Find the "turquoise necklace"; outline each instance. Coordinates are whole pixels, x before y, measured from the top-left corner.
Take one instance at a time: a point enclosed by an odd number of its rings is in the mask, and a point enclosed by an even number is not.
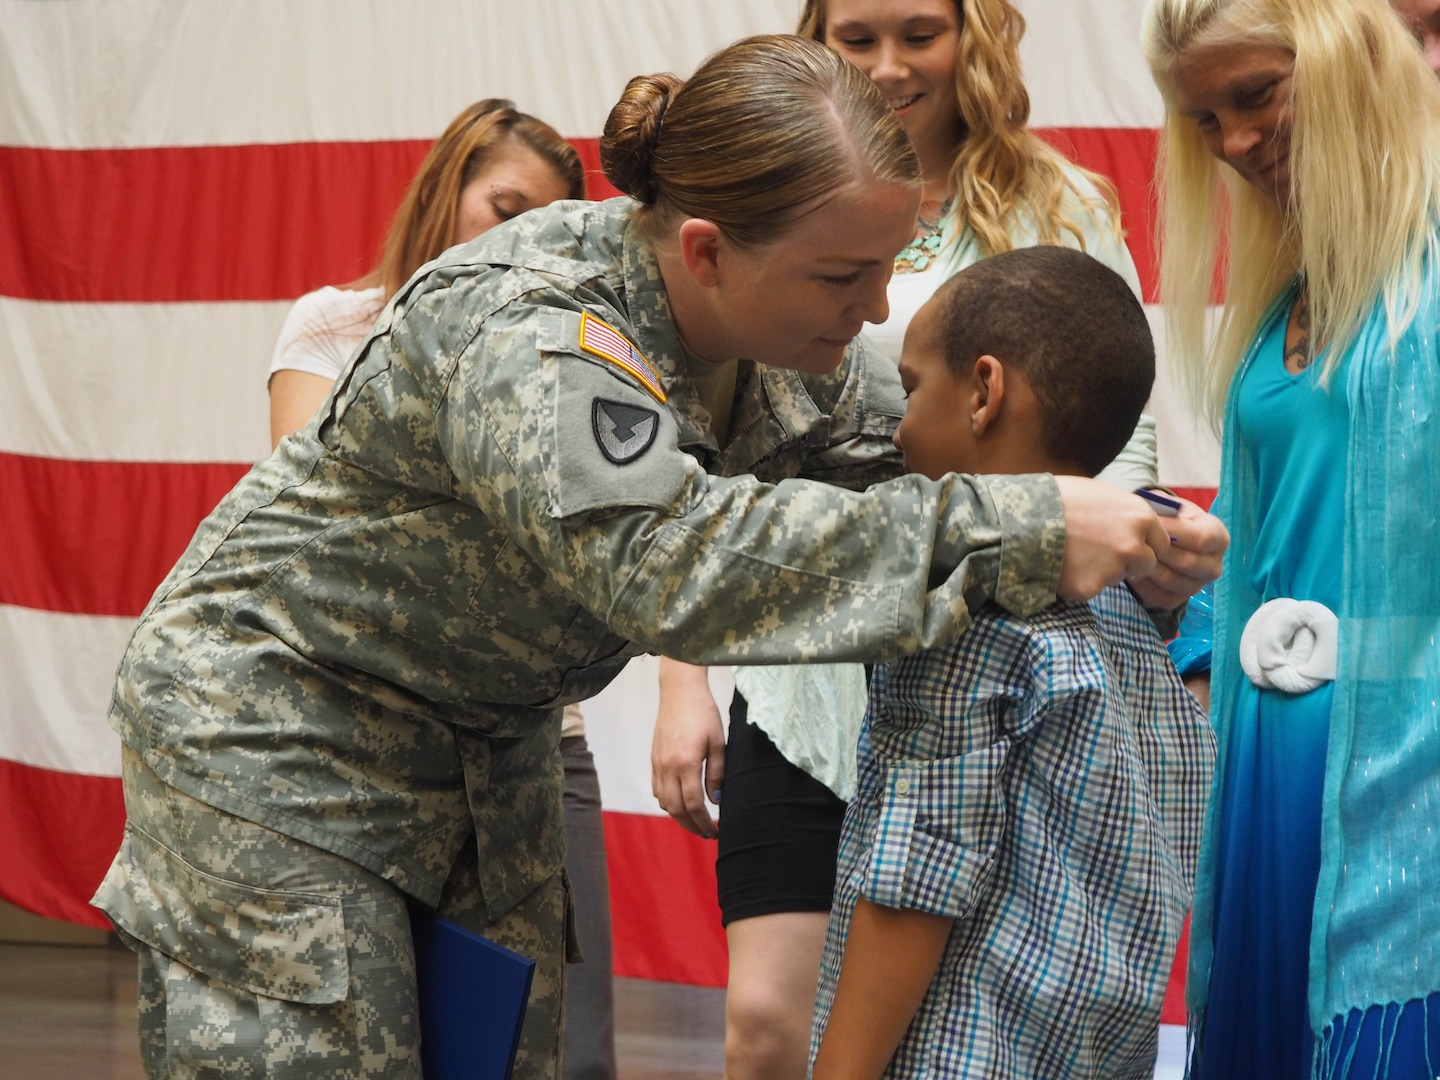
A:
[[[942,201],[932,200],[922,203],[917,219],[916,236],[895,256],[893,271],[897,274],[923,272],[939,253],[942,243],[941,223],[951,209],[953,198],[948,197]]]

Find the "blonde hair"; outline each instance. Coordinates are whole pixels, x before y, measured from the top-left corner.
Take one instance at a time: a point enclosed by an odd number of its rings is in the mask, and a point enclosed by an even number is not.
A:
[[[1039,243],[1060,246],[1068,232],[1083,251],[1085,244],[1085,228],[1068,213],[1065,205],[1073,197],[1089,210],[1097,226],[1121,240],[1117,197],[1112,184],[1100,175],[1078,167],[1028,129],[1030,102],[1020,69],[1019,44],[1026,26],[1023,16],[1008,0],[954,0],[960,22],[955,64],[957,103],[965,134],[955,149],[946,185],[955,192],[956,214],[969,225],[987,255],[1008,251],[1013,244],[1007,226],[1017,215],[1032,223]],[[826,0],[805,0],[797,33],[817,41],[825,40]],[[1077,171],[1094,190],[1077,183],[1071,170]]]
[[[916,186],[920,179],[920,164],[901,124],[881,93],[861,74],[825,47],[792,35],[768,35],[744,39],[710,56],[687,81],[668,74],[632,78],[606,121],[599,152],[605,174],[618,189],[641,202],[635,220],[652,245],[670,234],[683,218],[709,219],[738,246],[759,246],[777,241],[817,202],[852,184],[870,179]]]
[[[1142,45],[1166,105],[1157,175],[1160,204],[1161,291],[1171,347],[1179,357],[1188,386],[1218,423],[1233,376],[1269,305],[1298,273],[1306,278],[1312,342],[1329,349],[1320,376],[1327,383],[1377,298],[1383,298],[1392,343],[1416,315],[1425,258],[1437,254],[1434,232],[1440,201],[1440,89],[1409,35],[1382,0],[1151,0],[1143,21]],[[1283,208],[1209,155],[1197,124],[1178,113],[1173,84],[1176,68],[1191,51],[1243,45],[1273,46],[1294,55],[1289,156],[1290,200]],[[1219,328],[1207,333],[1206,314],[1217,273],[1224,279],[1225,297]]]
[[[516,141],[548,162],[568,188],[568,198],[584,198],[584,171],[576,150],[546,123],[517,110],[510,100],[491,98],[471,104],[454,119],[430,149],[410,185],[387,234],[379,265],[367,281],[380,285],[386,297],[399,289],[421,265],[431,260],[452,245],[460,197],[465,187],[486,165],[497,150]]]

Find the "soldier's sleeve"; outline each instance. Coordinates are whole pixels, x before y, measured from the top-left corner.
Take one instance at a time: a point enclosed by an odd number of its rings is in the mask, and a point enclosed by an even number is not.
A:
[[[561,587],[621,634],[675,657],[703,663],[881,659],[948,640],[968,627],[971,611],[990,598],[1021,614],[1053,602],[1063,551],[1063,518],[1057,489],[1051,477],[949,477],[939,483],[908,475],[858,493],[803,479],[768,485],[750,477],[710,477],[678,445],[678,432],[654,373],[617,327],[618,315],[592,322],[593,315],[549,305],[555,298],[542,292],[490,313],[466,348],[437,419],[441,440],[454,474],[454,495],[477,506]]]

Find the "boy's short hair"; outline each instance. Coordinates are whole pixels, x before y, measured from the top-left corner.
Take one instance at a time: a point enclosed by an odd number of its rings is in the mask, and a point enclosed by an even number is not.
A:
[[[978,357],[989,354],[1025,376],[1037,396],[1043,450],[1056,460],[1073,463],[1092,476],[1109,464],[1129,440],[1152,388],[1155,372],[1154,344],[1142,307],[1122,277],[1087,254],[1055,245],[1012,250],[977,262],[948,280],[937,292],[941,345],[947,364],[957,377],[967,377]]]

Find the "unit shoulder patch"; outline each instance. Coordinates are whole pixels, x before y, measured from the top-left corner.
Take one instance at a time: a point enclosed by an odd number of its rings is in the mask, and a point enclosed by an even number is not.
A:
[[[658,374],[646,358],[614,327],[587,312],[582,312],[578,346],[584,352],[602,359],[620,368],[638,380],[662,405],[667,400]]]
[[[592,427],[598,446],[607,459],[618,465],[629,464],[642,456],[654,442],[659,428],[659,414],[651,409],[598,397],[592,403]]]

